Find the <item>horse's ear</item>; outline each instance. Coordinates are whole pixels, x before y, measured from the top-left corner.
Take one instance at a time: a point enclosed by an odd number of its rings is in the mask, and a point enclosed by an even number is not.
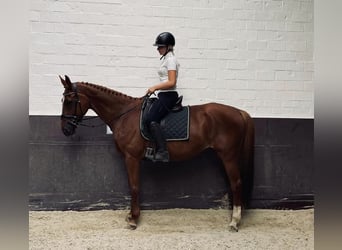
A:
[[[71,82],[70,78],[66,75],[65,76],[65,81],[67,84],[67,85],[71,86]]]
[[[64,87],[66,88],[67,87],[66,84],[65,80],[59,75],[60,80]]]
[[[65,81],[60,75],[59,77],[62,83],[67,90],[69,88],[72,89],[72,84],[70,79],[66,74],[65,76]]]

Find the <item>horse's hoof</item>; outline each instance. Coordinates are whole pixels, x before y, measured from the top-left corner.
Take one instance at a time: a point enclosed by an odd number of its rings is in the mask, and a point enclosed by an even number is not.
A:
[[[235,225],[229,225],[229,231],[232,232],[238,232],[238,227]]]
[[[128,225],[128,229],[133,230],[135,230],[137,228],[137,224],[133,222],[129,222]]]
[[[135,230],[137,228],[137,224],[133,218],[132,217],[131,213],[129,213],[126,218],[126,220],[128,224],[128,229]]]

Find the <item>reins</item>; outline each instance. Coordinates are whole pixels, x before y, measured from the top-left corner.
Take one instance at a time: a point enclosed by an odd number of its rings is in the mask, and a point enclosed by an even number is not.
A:
[[[145,104],[145,101],[148,97],[149,99],[150,94],[147,94],[143,96],[142,99],[143,99],[142,104],[140,104],[140,103],[129,109],[119,115],[115,116],[114,118],[109,121],[109,123],[111,123],[116,120],[121,118],[123,116],[127,114],[135,109],[140,105],[143,105]],[[97,118],[95,117],[90,117],[93,118]],[[142,107],[143,109],[143,106]]]
[[[62,118],[67,120],[70,124],[76,127],[79,125],[80,126],[88,127],[90,128],[94,128],[106,125],[107,124],[103,122],[99,124],[93,125],[89,125],[82,122],[94,119],[99,118],[98,116],[94,117],[81,117],[76,114],[77,112],[77,105],[79,105],[80,109],[83,114],[82,109],[79,99],[76,82],[72,84],[73,91],[71,92],[62,94],[65,96],[69,95],[74,94],[76,95],[76,99],[72,101],[75,103],[74,115],[61,115]],[[116,120],[120,119],[120,118],[129,113],[135,109],[140,105],[143,105],[140,103],[131,108],[116,116],[109,121],[109,124]],[[147,94],[146,95],[142,97],[143,101],[144,104],[146,99],[147,98],[151,95]]]
[[[77,125],[86,127],[93,128],[99,127],[105,125],[105,123],[104,122],[94,125],[90,125],[82,123],[84,121],[90,120],[98,118],[98,116],[94,116],[96,117],[88,117],[82,118],[82,120],[78,123],[77,124]]]
[[[139,105],[142,105],[140,104],[138,104],[133,107],[129,109],[121,114],[116,116],[111,120],[110,119],[110,123],[120,118],[130,112],[137,108]]]
[[[86,121],[98,118],[100,117],[96,116],[94,117],[86,117],[81,119],[80,122],[77,123],[77,125],[87,127],[94,128],[106,125],[107,124],[103,122],[103,120],[101,124],[91,125],[85,124],[81,122]],[[139,106],[139,105],[140,104],[136,105],[130,109],[121,114],[116,116],[108,122],[111,123],[116,120],[120,118],[126,114],[132,111]]]

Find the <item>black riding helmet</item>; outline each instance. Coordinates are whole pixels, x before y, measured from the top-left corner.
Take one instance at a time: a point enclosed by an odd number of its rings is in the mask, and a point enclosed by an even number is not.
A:
[[[175,39],[173,35],[169,32],[164,32],[160,34],[159,34],[156,39],[154,44],[152,45],[155,46],[175,46]]]

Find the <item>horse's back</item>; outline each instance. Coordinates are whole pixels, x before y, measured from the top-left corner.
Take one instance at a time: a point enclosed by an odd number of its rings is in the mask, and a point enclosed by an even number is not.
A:
[[[190,106],[190,138],[202,138],[206,143],[209,147],[218,148],[218,147],[233,148],[237,147],[241,142],[245,128],[245,124],[244,119],[241,114],[239,109],[231,106],[217,103],[208,103],[206,104]]]
[[[241,117],[241,112],[245,112],[248,116],[247,112],[241,110],[235,107],[223,104],[212,102],[214,103],[206,103],[206,104],[190,106],[191,110],[191,114],[193,118],[200,119],[209,119],[216,124],[224,123],[225,125],[232,124],[240,124],[240,126],[243,122],[242,115]]]

